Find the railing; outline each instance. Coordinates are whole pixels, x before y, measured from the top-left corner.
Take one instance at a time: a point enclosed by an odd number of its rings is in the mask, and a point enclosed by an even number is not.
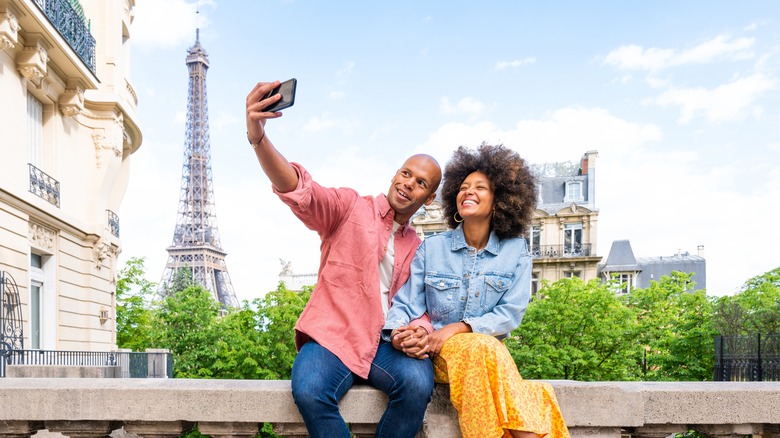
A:
[[[578,244],[562,245],[542,245],[531,248],[531,254],[533,258],[553,258],[576,257],[587,257],[591,255],[591,243],[582,244],[576,243]]]
[[[119,429],[143,437],[176,437],[196,424],[200,433],[217,437],[250,437],[258,433],[264,423],[271,423],[275,432],[284,437],[307,437],[302,420],[293,401],[289,381],[160,379],[153,381],[134,379],[102,379],[0,378],[0,437],[28,437],[43,429],[81,438],[104,437]],[[573,438],[659,438],[693,429],[713,438],[752,436],[777,437],[780,423],[780,382],[595,382],[551,381],[565,421]],[[387,403],[387,398],[378,390],[360,385],[351,389],[340,402],[340,410],[356,438],[371,437]],[[436,385],[419,438],[460,438],[456,414],[450,402],[448,385]]]
[[[107,221],[110,231],[114,236],[119,237],[120,235],[120,223],[118,215],[110,210],[106,210],[107,216]]]
[[[5,370],[8,366],[21,365],[48,366],[56,366],[65,367],[69,366],[92,367],[119,367],[121,377],[132,378],[165,377],[173,378],[173,357],[171,353],[155,352],[103,352],[81,351],[47,350],[8,350],[4,352],[3,363],[5,367],[0,367],[0,377],[5,377]]]
[[[60,183],[55,179],[36,167],[32,164],[28,162],[29,170],[29,174],[30,182],[29,191],[59,208],[60,206]]]
[[[34,0],[34,2],[49,20],[94,75],[95,73],[95,39],[91,34],[88,25],[72,5],[70,0]]]
[[[715,356],[714,381],[780,381],[780,335],[766,335],[757,334],[749,336],[715,336]]]

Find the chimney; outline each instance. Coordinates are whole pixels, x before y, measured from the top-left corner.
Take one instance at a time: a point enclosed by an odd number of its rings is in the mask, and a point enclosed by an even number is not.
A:
[[[698,245],[697,248],[697,255],[700,257],[704,258],[704,253],[705,255],[704,249],[704,245]]]

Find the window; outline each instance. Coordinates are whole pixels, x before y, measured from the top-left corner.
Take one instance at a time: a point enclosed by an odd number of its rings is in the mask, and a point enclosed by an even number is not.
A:
[[[566,223],[564,227],[564,255],[574,256],[581,255],[582,249],[582,236],[583,224],[581,223]]]
[[[564,202],[583,202],[584,200],[582,189],[582,181],[567,181],[565,184],[565,193]]]
[[[530,246],[529,251],[533,257],[537,257],[541,255],[541,225],[535,225],[531,227],[530,234]]]
[[[42,166],[42,146],[43,124],[43,106],[41,102],[30,93],[27,93],[27,129],[28,137],[27,141],[28,145],[28,162],[40,169]]]
[[[540,276],[539,272],[532,272],[531,277],[531,295],[532,299],[536,297],[539,291],[540,283],[539,274]]]
[[[581,271],[565,271],[564,274],[565,278],[573,278],[578,277],[576,278],[581,278]]]
[[[50,255],[45,255],[31,252],[30,259],[29,316],[30,331],[28,335],[30,349],[53,349],[55,344],[56,329],[55,325],[56,315],[53,303],[54,285],[54,257]]]
[[[30,291],[30,334],[29,338],[30,344],[30,348],[35,349],[41,349],[41,299],[44,283],[43,256],[32,253],[30,259],[30,276],[31,280]]]
[[[615,273],[611,275],[615,282],[615,293],[620,294],[620,295],[629,293],[634,287],[634,273]]]

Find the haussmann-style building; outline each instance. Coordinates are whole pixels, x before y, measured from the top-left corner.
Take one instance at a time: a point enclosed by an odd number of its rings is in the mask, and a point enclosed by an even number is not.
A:
[[[128,184],[130,156],[141,146],[142,134],[135,117],[137,97],[129,77],[129,38],[135,0],[0,0],[0,287],[0,349],[108,351],[116,348],[115,299],[116,258],[121,249],[119,207]]]

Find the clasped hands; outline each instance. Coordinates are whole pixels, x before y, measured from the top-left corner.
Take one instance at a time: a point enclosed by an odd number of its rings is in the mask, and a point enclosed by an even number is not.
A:
[[[393,330],[391,334],[391,341],[394,348],[403,352],[408,356],[413,358],[422,359],[429,357],[428,333],[425,328],[418,326],[403,326]]]

